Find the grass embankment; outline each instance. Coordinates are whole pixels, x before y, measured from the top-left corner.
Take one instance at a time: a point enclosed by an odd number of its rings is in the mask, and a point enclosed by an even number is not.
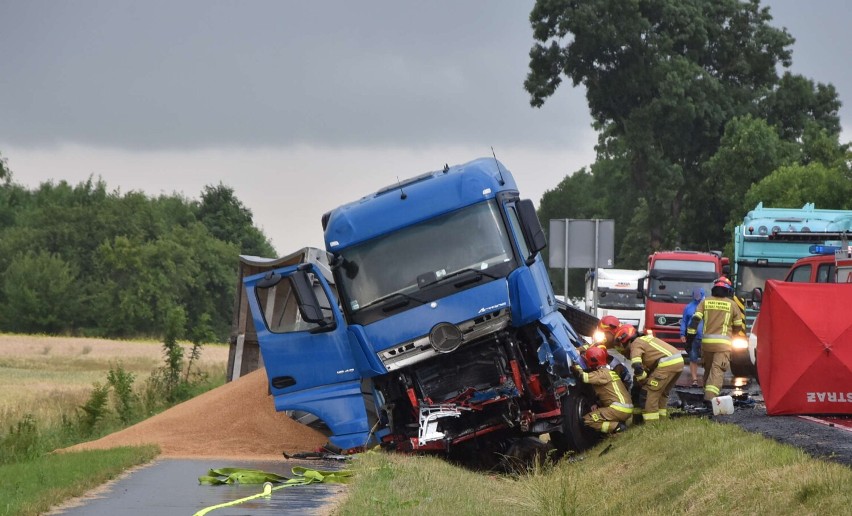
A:
[[[696,418],[682,418],[652,426],[639,426],[608,440],[582,455],[511,476],[472,472],[435,458],[376,453],[361,454],[354,462],[355,478],[347,497],[335,511],[335,515],[388,514],[422,514],[487,515],[512,513],[546,515],[591,514],[845,514],[852,505],[852,469],[812,458],[794,447],[783,445],[732,426]]]
[[[42,514],[65,500],[82,495],[88,491],[116,477],[127,469],[151,461],[158,453],[158,449],[152,445],[142,447],[129,447],[73,453],[48,455],[23,463],[0,465],[0,478],[5,479],[0,484],[0,514],[7,515],[25,516]]]

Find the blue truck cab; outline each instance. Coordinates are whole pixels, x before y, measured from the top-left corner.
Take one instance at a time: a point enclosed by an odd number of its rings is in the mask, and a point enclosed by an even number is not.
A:
[[[504,443],[508,440],[548,433],[558,449],[580,449],[591,445],[597,438],[582,425],[582,415],[595,400],[572,376],[570,366],[582,359],[575,348],[584,343],[563,315],[565,307],[557,304],[540,252],[547,244],[531,200],[521,200],[512,174],[494,158],[484,158],[410,178],[334,209],[321,218],[333,282],[313,263],[302,263],[247,277],[244,283],[276,409],[308,412],[320,418],[331,430],[330,443],[345,450],[378,443],[392,449],[448,451],[472,442]]]

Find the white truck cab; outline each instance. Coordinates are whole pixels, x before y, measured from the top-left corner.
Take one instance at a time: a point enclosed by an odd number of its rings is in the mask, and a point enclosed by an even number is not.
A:
[[[640,288],[640,280],[647,276],[647,271],[643,270],[609,269],[599,268],[595,270],[589,270],[586,275],[585,300],[586,311],[599,318],[609,315],[617,317],[622,323],[631,324],[640,332],[644,331],[645,309],[645,302],[643,294]]]

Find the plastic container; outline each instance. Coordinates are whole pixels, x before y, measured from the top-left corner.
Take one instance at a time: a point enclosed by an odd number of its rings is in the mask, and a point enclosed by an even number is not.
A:
[[[728,395],[729,396],[718,396],[712,399],[713,415],[728,415],[734,413],[734,406],[732,397]]]

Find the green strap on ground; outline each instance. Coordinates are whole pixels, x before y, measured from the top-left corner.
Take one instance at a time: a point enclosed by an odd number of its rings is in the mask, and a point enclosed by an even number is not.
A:
[[[263,491],[254,495],[229,502],[215,505],[196,512],[194,516],[202,516],[216,509],[237,505],[244,502],[263,497],[269,497],[273,491],[287,487],[323,482],[330,483],[346,483],[352,474],[349,470],[328,471],[311,469],[303,467],[295,467],[291,470],[294,476],[289,478],[276,474],[259,470],[239,468],[222,468],[209,470],[207,475],[199,477],[199,484],[204,485],[247,484],[264,484]],[[272,484],[279,484],[274,488]]]

